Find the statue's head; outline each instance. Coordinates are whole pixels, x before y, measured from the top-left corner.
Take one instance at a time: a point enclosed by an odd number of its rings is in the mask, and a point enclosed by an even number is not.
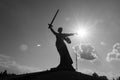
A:
[[[59,33],[62,33],[63,29],[62,27],[59,27],[58,30]]]

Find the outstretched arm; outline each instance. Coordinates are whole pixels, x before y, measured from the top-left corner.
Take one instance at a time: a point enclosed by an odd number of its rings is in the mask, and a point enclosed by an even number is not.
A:
[[[77,33],[65,33],[65,35],[64,33],[65,37],[72,36],[76,34]]]
[[[50,26],[48,27],[55,36],[56,34],[56,33],[52,27],[54,26],[50,24],[47,24]]]

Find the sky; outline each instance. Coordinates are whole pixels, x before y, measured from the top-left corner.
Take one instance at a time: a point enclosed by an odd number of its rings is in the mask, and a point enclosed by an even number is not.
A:
[[[74,63],[73,65],[75,69],[76,60],[75,62],[76,54],[77,52],[78,58],[78,65],[79,71],[86,73],[90,73],[95,72],[99,73],[100,75],[104,75],[104,74],[110,77],[113,76],[119,76],[120,74],[120,14],[120,4],[119,6],[120,1],[118,0],[0,0],[0,71],[2,71],[6,69],[11,73],[22,73],[40,71],[46,70],[57,66],[58,65],[60,60],[59,55],[55,46],[55,41],[56,41],[55,37],[50,31],[48,28],[48,25],[51,21],[54,15],[58,8],[60,10],[53,24],[56,31],[58,27],[63,27],[63,32],[67,33],[76,32],[81,26],[87,28],[88,30],[88,34],[87,38],[81,39],[80,37],[74,36],[70,37],[72,42],[71,44],[67,44],[69,51]]]

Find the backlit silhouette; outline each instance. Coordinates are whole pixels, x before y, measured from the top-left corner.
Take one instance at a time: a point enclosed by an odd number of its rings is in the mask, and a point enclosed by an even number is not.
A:
[[[69,52],[66,45],[64,41],[65,41],[70,44],[71,42],[71,41],[68,37],[68,36],[72,36],[75,34],[71,33],[66,34],[68,33],[62,33],[63,29],[62,27],[58,28],[58,32],[55,32],[53,28],[53,25],[49,24],[49,28],[51,31],[56,37],[56,47],[59,53],[60,57],[60,63],[58,67],[57,68],[61,69],[70,70],[74,70],[74,68],[72,66],[73,61],[72,60],[70,56]]]

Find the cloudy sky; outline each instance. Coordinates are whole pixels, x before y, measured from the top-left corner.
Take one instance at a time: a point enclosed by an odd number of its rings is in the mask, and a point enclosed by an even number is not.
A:
[[[76,62],[75,61],[75,54],[77,53],[79,57],[78,59],[78,63],[79,71],[86,72],[94,72],[94,71],[100,74],[107,74],[108,76],[115,75],[113,76],[120,75],[120,15],[119,0],[0,0],[0,71],[2,71],[5,69],[9,70],[9,72],[21,73],[38,71],[50,69],[50,68],[55,67],[59,64],[59,55],[56,49],[55,44],[55,38],[53,34],[49,31],[48,26],[57,9],[60,9],[60,12],[59,12],[54,24],[54,29],[57,30],[57,28],[61,26],[64,28],[64,32],[76,32],[79,27],[82,26],[88,28],[89,35],[84,39],[75,36],[71,37],[72,43],[73,44],[67,45],[71,56],[74,62],[73,66],[75,67]]]

